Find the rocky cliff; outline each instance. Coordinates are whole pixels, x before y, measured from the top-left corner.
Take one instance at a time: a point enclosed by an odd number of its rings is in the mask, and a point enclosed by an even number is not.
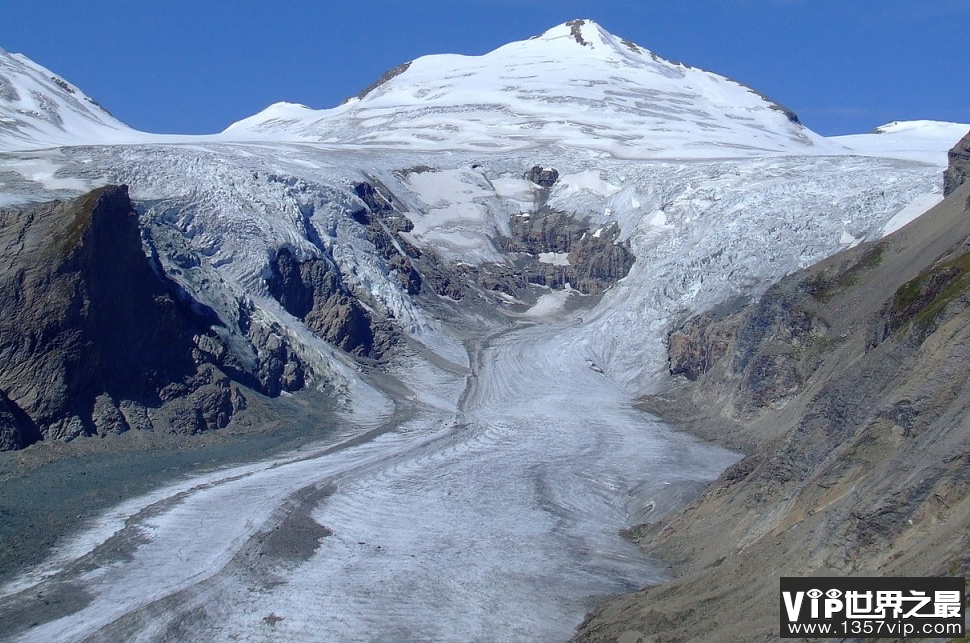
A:
[[[217,331],[221,323],[216,314],[190,299],[175,283],[165,278],[159,266],[144,252],[137,216],[124,186],[102,188],[75,200],[0,212],[0,442],[0,449],[20,448],[41,439],[71,439],[84,435],[102,435],[136,429],[190,433],[225,427],[247,404],[244,382],[259,388],[258,374],[241,366]]]
[[[965,137],[958,142],[948,153],[948,167],[944,175],[944,194],[948,195],[965,182],[970,176],[970,132]]]
[[[887,238],[851,249],[781,281],[757,301],[738,310],[717,311],[687,320],[669,338],[670,369],[680,382],[667,393],[644,400],[644,407],[693,432],[744,450],[748,453],[681,513],[640,527],[633,533],[643,548],[673,565],[678,579],[613,601],[586,620],[575,640],[640,642],[773,640],[778,636],[777,591],[779,576],[827,575],[889,576],[968,575],[970,555],[970,184],[958,185],[941,205]]]

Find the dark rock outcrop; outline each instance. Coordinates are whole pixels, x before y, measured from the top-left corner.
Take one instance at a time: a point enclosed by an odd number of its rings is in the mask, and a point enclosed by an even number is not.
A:
[[[581,19],[569,20],[565,25],[570,27],[571,34],[577,43],[584,46],[591,46],[591,44],[584,39],[582,33],[582,28],[586,23],[586,21]]]
[[[271,275],[267,282],[270,293],[290,314],[302,320],[310,330],[331,344],[349,353],[359,356],[377,357],[387,347],[385,342],[378,345],[371,317],[363,307],[347,290],[342,281],[338,268],[326,258],[315,258],[299,261],[288,248],[280,248],[270,262]]]
[[[35,425],[17,405],[7,397],[4,392],[0,390],[0,451],[22,448],[41,439]]]
[[[709,312],[689,320],[679,329],[671,333],[668,338],[668,370],[671,375],[682,375],[692,382],[711,369],[712,365],[725,356],[736,330],[733,318],[723,319]]]
[[[413,225],[396,204],[394,197],[384,186],[375,181],[358,183],[354,187],[355,193],[367,207],[352,213],[354,220],[367,228],[367,237],[387,263],[389,269],[396,275],[399,282],[409,295],[414,296],[421,293],[425,284],[436,294],[460,301],[465,296],[465,287],[460,272],[449,268],[432,252],[423,252],[401,235],[413,230]],[[405,172],[425,172],[432,168],[416,167]]]
[[[194,433],[226,426],[234,413],[246,407],[245,396],[201,346],[219,341],[213,329],[220,320],[198,302],[186,301],[184,292],[166,279],[143,251],[137,216],[124,187],[110,186],[95,191],[79,199],[0,213],[0,246],[4,260],[0,267],[0,385],[6,446],[23,446],[38,439],[66,439],[138,428],[185,433]]]
[[[367,237],[387,263],[390,270],[396,274],[399,282],[410,296],[420,294],[423,284],[422,276],[414,266],[414,261],[422,256],[422,252],[399,235],[403,232],[411,232],[413,225],[408,218],[395,207],[391,196],[369,182],[361,182],[354,186],[355,193],[364,203],[366,208],[353,212],[352,216],[356,222],[366,227]]]
[[[966,136],[954,145],[948,153],[948,166],[944,174],[944,194],[945,196],[950,194],[970,178],[970,132]]]
[[[355,98],[360,99],[364,98],[374,91],[394,78],[402,74],[408,70],[412,63],[406,62],[391,69],[385,72],[375,81],[366,87],[357,94]]]
[[[263,324],[251,326],[248,337],[254,346],[259,347],[256,363],[255,374],[260,391],[269,396],[275,397],[283,391],[292,392],[301,390],[307,385],[313,374],[311,370],[294,350],[281,328],[274,323],[268,326]]]
[[[559,178],[559,172],[554,168],[546,168],[537,165],[533,167],[525,173],[525,179],[543,188],[549,189],[555,185]]]
[[[532,213],[523,213],[514,217],[511,223],[511,236],[497,240],[503,250],[516,254],[514,271],[525,283],[560,288],[567,284],[585,294],[599,294],[627,275],[634,262],[634,257],[625,244],[618,241],[620,231],[616,223],[592,232],[587,222],[577,219],[568,213],[542,205]],[[503,269],[494,267],[481,276],[493,282],[495,277],[504,273]],[[556,262],[542,261],[542,254],[558,255]],[[494,288],[515,294],[506,287]],[[508,280],[502,279],[506,284],[514,284]],[[481,282],[484,287],[489,288],[488,284]]]

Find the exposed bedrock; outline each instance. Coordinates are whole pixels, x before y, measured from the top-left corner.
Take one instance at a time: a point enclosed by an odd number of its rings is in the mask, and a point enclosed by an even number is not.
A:
[[[387,263],[389,270],[393,272],[404,290],[411,296],[419,295],[426,285],[436,294],[460,301],[465,296],[465,287],[460,272],[447,267],[435,253],[422,251],[400,235],[413,230],[413,224],[396,205],[393,197],[382,185],[365,182],[354,185],[354,192],[367,207],[352,213],[354,220],[367,228],[367,237]]]
[[[949,195],[967,180],[970,175],[970,133],[963,137],[948,153],[948,166],[944,174],[944,195]]]
[[[240,387],[220,368],[220,355],[227,352],[214,328],[221,324],[217,316],[199,303],[187,300],[185,292],[163,276],[161,268],[146,256],[142,246],[137,216],[124,186],[108,186],[69,202],[53,202],[29,208],[0,212],[0,243],[3,259],[0,274],[0,440],[3,449],[21,447],[39,439],[71,439],[83,435],[104,434],[138,428],[190,434],[226,426],[234,414],[246,406],[246,398]]]
[[[515,290],[522,286],[520,282],[558,288],[568,285],[586,294],[601,293],[627,275],[634,262],[634,257],[625,243],[618,242],[620,231],[616,223],[592,231],[587,221],[578,219],[569,213],[552,209],[543,205],[531,213],[522,213],[512,218],[510,238],[499,239],[499,246],[510,254],[515,270],[509,271],[493,268],[489,277],[493,281],[503,272],[512,272],[494,288],[515,294]],[[489,287],[487,280],[483,285]]]
[[[292,315],[302,320],[310,330],[329,343],[349,353],[359,356],[378,357],[389,348],[390,337],[387,332],[375,329],[371,316],[346,288],[335,264],[327,258],[315,258],[299,261],[288,248],[280,248],[270,263],[271,276],[266,280],[270,293]]]

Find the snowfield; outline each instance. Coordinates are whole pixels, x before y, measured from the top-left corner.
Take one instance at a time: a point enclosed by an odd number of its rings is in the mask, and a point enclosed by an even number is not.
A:
[[[476,151],[527,150],[544,143],[595,151],[612,157],[634,159],[669,157],[674,150],[678,158],[712,158],[787,153],[831,153],[839,147],[790,120],[786,111],[749,88],[717,74],[664,60],[638,45],[614,36],[589,20],[581,25],[560,25],[531,40],[511,43],[483,56],[442,55],[421,57],[366,94],[329,110],[314,110],[290,104],[277,104],[260,113],[231,125],[221,135],[228,140],[297,140],[361,148]]]
[[[0,588],[0,615],[27,609],[38,594],[69,590],[78,594],[76,610],[20,632],[17,641],[322,640],[345,641],[565,641],[598,598],[662,580],[664,568],[619,536],[620,529],[664,516],[738,457],[688,438],[633,408],[637,397],[665,386],[665,334],[687,316],[734,298],[750,300],[778,278],[851,245],[894,231],[939,200],[947,150],[970,126],[924,122],[891,124],[877,134],[825,139],[793,122],[781,108],[737,82],[658,57],[589,23],[562,26],[479,57],[435,56],[419,59],[367,94],[328,111],[280,103],[211,137],[159,137],[129,130],[34,63],[0,52],[0,206],[73,196],[104,183],[126,183],[141,215],[146,249],[159,252],[164,271],[196,299],[227,319],[245,301],[264,322],[276,322],[343,405],[338,433],[297,453],[189,478],[88,519],[48,562]],[[469,306],[411,297],[352,214],[365,206],[353,187],[362,182],[382,184],[414,228],[399,237],[455,267],[510,262],[497,240],[541,204],[583,220],[594,237],[616,225],[636,259],[629,274],[599,298],[568,289],[543,291],[528,301],[468,294]],[[285,246],[298,260],[331,255],[351,293],[392,320],[416,347],[381,373],[398,387],[383,387],[348,356],[324,343],[271,298],[266,285],[270,256]],[[524,177],[533,166],[557,169],[559,179],[547,192]],[[549,252],[536,258],[549,266],[568,265],[568,254]]]

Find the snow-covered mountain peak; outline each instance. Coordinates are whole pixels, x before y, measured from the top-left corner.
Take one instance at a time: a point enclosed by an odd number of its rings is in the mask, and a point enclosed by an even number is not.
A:
[[[592,49],[611,46],[612,35],[595,22],[587,19],[576,19],[553,27],[542,34],[531,39],[531,41],[557,41],[561,40],[574,43]]]
[[[556,26],[539,35],[532,38],[524,43],[553,43],[574,49],[573,54],[580,53],[589,56],[615,60],[623,60],[632,57],[635,62],[643,55],[656,60],[660,60],[653,52],[629,40],[615,36],[593,20],[585,19],[576,19]],[[512,43],[513,46],[521,43]]]
[[[394,69],[356,98],[334,109],[299,111],[274,107],[229,127],[224,135],[237,140],[276,139],[320,142],[341,146],[421,150],[425,151],[523,149],[550,145],[599,151],[621,158],[713,158],[785,153],[833,152],[828,142],[801,126],[790,113],[748,87],[716,74],[669,61],[631,42],[615,36],[590,20],[574,20],[557,26],[532,39],[507,44],[481,56],[437,55],[423,57]]]
[[[138,134],[116,119],[95,101],[86,95],[77,87],[21,54],[12,54],[0,49],[0,150],[23,149],[90,143],[126,142],[136,138]]]

